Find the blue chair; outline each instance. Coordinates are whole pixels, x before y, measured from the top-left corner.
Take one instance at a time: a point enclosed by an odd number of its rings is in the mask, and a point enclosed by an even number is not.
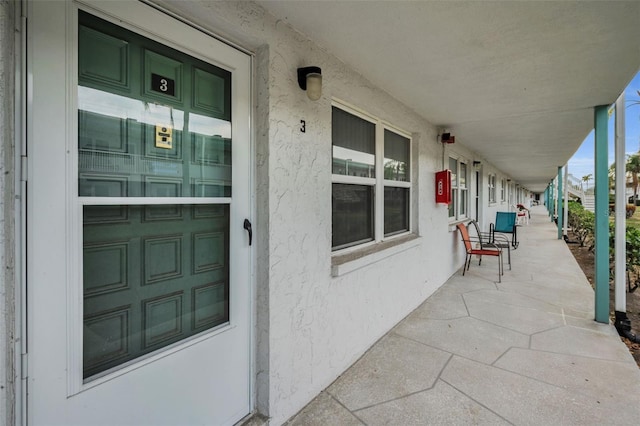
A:
[[[490,233],[493,239],[495,233],[512,234],[511,241],[511,246],[515,249],[517,248],[519,243],[517,240],[516,212],[497,212],[495,224],[490,224]]]

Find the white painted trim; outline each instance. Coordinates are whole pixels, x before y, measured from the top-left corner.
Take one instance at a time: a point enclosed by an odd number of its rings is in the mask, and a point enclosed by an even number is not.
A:
[[[67,213],[66,220],[66,230],[67,240],[66,244],[67,280],[67,328],[69,335],[67,342],[67,361],[68,365],[67,376],[67,396],[73,395],[82,390],[83,320],[83,299],[82,278],[83,274],[82,255],[82,219],[83,215],[82,207],[78,201],[78,147],[77,143],[78,111],[77,93],[75,89],[78,85],[77,59],[78,41],[78,9],[77,5],[65,2],[67,10],[65,14],[66,28],[73,28],[73,31],[66,31],[66,88],[65,92],[67,97],[66,106],[67,111],[66,138],[66,197]]]
[[[376,182],[376,178],[367,178],[355,176],[351,176],[336,174],[332,175],[332,183],[354,184],[361,185],[371,186],[375,186]]]
[[[410,139],[410,144],[413,138],[412,133],[402,129],[389,122],[385,120],[380,120],[381,125],[385,128],[385,129],[404,137]]]
[[[190,204],[229,204],[233,201],[231,197],[78,197],[78,202],[83,205],[168,205],[179,204],[183,205]]]
[[[256,381],[257,373],[257,311],[256,307],[257,291],[257,253],[255,242],[250,248],[250,323],[249,342],[248,346],[250,351],[249,396],[249,400],[250,408],[252,413],[256,410],[257,404],[257,385]],[[255,127],[256,113],[250,115],[250,175],[249,179],[250,203],[250,215],[249,219],[254,226],[257,222],[256,181],[256,136]],[[250,95],[252,111],[256,110],[252,107],[257,105],[257,94],[255,76],[257,76],[255,55],[250,54]],[[258,240],[254,236],[254,242]],[[236,45],[230,45],[232,48]]]
[[[390,187],[407,188],[411,188],[412,186],[412,182],[404,181],[386,180],[386,178],[383,182],[385,187]]]
[[[26,425],[27,395],[27,386],[28,380],[26,376],[28,366],[23,364],[23,357],[27,358],[27,329],[26,264],[26,195],[27,183],[24,179],[27,171],[22,169],[26,166],[27,144],[27,116],[26,112],[28,99],[27,92],[27,38],[26,3],[21,1],[15,2],[14,19],[16,34],[14,42],[14,82],[15,86],[14,101],[14,143],[16,148],[14,152],[14,189],[15,193],[14,208],[14,234],[14,307],[15,311],[14,322],[14,363],[15,391],[13,401],[7,400],[7,404],[14,403],[15,425]]]
[[[221,49],[217,44],[220,40],[214,39],[215,43],[192,43],[187,46],[181,45],[173,41],[171,37],[165,30],[174,26],[176,21],[173,17],[165,14],[158,8],[153,7],[158,13],[154,15],[154,21],[158,25],[149,25],[149,18],[133,12],[132,4],[125,1],[81,0],[67,0],[79,4],[80,8],[120,27],[127,29],[179,51],[226,70],[233,71],[232,67],[215,59],[221,55]],[[145,2],[141,2],[144,7],[151,7]],[[120,20],[113,17],[120,16]],[[177,20],[183,25],[182,20]],[[194,27],[194,31],[200,31]]]
[[[340,100],[336,98],[332,98],[331,105],[332,107],[336,107],[341,109],[364,120],[371,122],[372,124],[376,124],[381,121],[378,117],[368,113],[364,110],[344,101]]]
[[[105,371],[84,381],[80,375],[80,382],[78,386],[74,387],[75,392],[67,396],[71,396],[85,391],[133,371],[158,360],[176,353],[189,347],[235,328],[236,327],[228,323],[224,323],[213,329],[207,330],[199,334],[192,336],[139,357]]]
[[[176,20],[181,22],[203,33],[208,36],[217,40],[249,56],[254,57],[256,53],[214,32],[191,21],[186,19],[180,15],[150,0],[137,0],[161,12],[166,15],[170,16]]]
[[[332,257],[340,256],[346,254],[347,254],[368,248],[378,243],[374,240],[363,243],[339,249],[332,251]]]
[[[374,208],[374,238],[378,243],[384,239],[384,184],[383,180],[384,176],[384,126],[378,121],[375,128],[375,177]]]
[[[332,265],[332,277],[338,277],[373,264],[392,256],[413,248],[422,244],[422,237],[419,237],[398,245],[383,249],[379,251],[345,263],[337,265]],[[408,235],[408,233],[400,235],[393,237],[398,237]]]

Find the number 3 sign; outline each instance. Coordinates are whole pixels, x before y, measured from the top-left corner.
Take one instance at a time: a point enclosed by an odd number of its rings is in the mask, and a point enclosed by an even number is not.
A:
[[[151,82],[151,89],[154,91],[173,96],[175,96],[175,80],[162,76],[152,73],[151,76],[152,77]]]

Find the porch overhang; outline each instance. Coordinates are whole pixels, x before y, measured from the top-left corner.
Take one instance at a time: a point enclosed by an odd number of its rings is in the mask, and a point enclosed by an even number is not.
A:
[[[305,34],[431,122],[455,135],[457,141],[488,160],[523,186],[534,192],[542,192],[557,172],[557,167],[565,164],[593,128],[593,106],[612,104],[640,67],[640,1],[603,2],[411,2],[257,1],[267,10]],[[328,76],[324,84],[332,84]]]

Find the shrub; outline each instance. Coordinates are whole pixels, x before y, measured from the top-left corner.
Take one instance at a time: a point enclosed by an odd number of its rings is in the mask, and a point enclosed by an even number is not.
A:
[[[631,226],[627,226],[625,231],[626,245],[626,269],[628,270],[640,266],[640,229]],[[611,275],[613,275],[614,270],[613,265],[615,257],[615,227],[614,223],[609,223],[609,259],[611,267]]]
[[[627,204],[626,207],[626,217],[629,218],[633,216],[636,210],[636,206],[633,204]]]
[[[584,247],[587,242],[589,242],[589,249],[593,251],[594,245],[594,241],[591,237],[594,235],[595,217],[594,213],[586,210],[581,204],[574,202],[568,202],[568,223],[580,243],[580,247]],[[627,261],[626,268],[640,267],[640,229],[632,226],[627,226],[625,231],[626,235],[626,251]],[[610,262],[614,262],[615,246],[615,223],[609,222],[609,257]],[[630,203],[626,208],[627,217],[631,216],[635,213],[636,207]]]
[[[628,226],[626,229],[626,243],[627,265],[627,269],[631,266],[640,266],[640,229],[634,227]]]
[[[576,202],[568,202],[568,224],[571,228],[579,241],[581,247],[584,247],[585,243],[589,237],[593,235],[595,218],[595,214],[585,209],[582,205]]]

